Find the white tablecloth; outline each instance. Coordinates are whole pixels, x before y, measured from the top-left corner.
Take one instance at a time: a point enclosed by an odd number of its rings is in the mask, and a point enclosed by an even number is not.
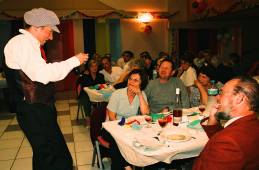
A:
[[[86,93],[87,93],[89,97],[91,102],[108,102],[111,94],[111,93],[116,90],[111,86],[108,86],[110,87],[100,90],[92,89],[88,87],[85,87],[83,88]]]
[[[134,146],[134,142],[138,137],[152,138],[157,135],[158,131],[161,129],[158,124],[152,124],[152,128],[147,128],[146,125],[142,125],[142,127],[140,130],[136,130],[129,126],[119,126],[117,121],[111,121],[109,122],[104,122],[103,127],[112,135],[116,142],[123,156],[129,163],[133,165],[142,167],[160,162],[170,163],[172,160],[188,158],[198,156],[201,151],[207,142],[208,138],[205,132],[201,129],[194,129],[186,128],[186,124],[183,124],[179,127],[175,127],[171,124],[168,124],[164,130],[168,132],[173,131],[184,131],[189,133],[193,138],[187,141],[181,142],[174,142],[167,140],[167,142],[157,149],[152,150],[148,150],[141,148],[143,147],[138,147]],[[139,122],[145,123],[145,122],[142,116],[142,121]]]

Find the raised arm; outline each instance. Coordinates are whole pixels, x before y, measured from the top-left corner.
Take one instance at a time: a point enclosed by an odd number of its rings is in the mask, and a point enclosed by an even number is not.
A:
[[[207,105],[208,99],[208,97],[207,92],[198,80],[195,80],[194,82],[198,89],[200,94],[200,103],[206,105]]]

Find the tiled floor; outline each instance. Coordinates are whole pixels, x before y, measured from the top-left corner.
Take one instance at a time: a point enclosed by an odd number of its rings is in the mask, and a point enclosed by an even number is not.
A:
[[[82,120],[78,121],[76,119],[77,105],[76,100],[58,100],[56,103],[58,114],[58,122],[66,141],[68,147],[72,156],[75,169],[82,170],[94,170],[98,169],[96,164],[95,167],[91,167],[92,155],[93,149],[92,145],[90,141],[89,128],[85,127]],[[26,138],[20,128],[15,117],[15,114],[9,113],[0,113],[0,170],[32,170],[32,150]],[[109,170],[109,159],[105,164],[105,168]]]

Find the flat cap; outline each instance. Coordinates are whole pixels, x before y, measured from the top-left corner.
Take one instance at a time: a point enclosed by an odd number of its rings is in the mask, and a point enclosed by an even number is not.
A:
[[[42,8],[35,8],[29,11],[25,12],[24,17],[24,21],[29,25],[38,27],[43,26],[49,26],[51,27],[53,31],[60,33],[60,32],[56,25],[59,25],[60,23],[59,19],[56,14],[52,11]]]

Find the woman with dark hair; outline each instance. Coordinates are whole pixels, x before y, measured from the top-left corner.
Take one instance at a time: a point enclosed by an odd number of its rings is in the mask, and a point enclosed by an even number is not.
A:
[[[98,72],[98,66],[97,61],[93,60],[89,60],[89,61],[87,64],[87,66],[86,73],[85,73],[77,80],[77,84],[80,85],[81,90],[78,98],[80,103],[83,105],[85,116],[90,116],[91,110],[91,103],[88,94],[82,89],[85,87],[93,86],[99,84],[105,84],[104,75]]]
[[[120,77],[114,85],[113,85],[115,89],[118,89],[127,87],[127,82],[129,75],[129,74],[132,70],[137,69],[145,70],[144,61],[142,59],[136,58],[138,59],[133,59],[129,61],[128,65],[128,69],[127,71],[123,71],[123,72],[120,76]]]
[[[133,116],[138,114],[139,107],[140,109],[140,113],[143,114],[148,114],[149,112],[149,108],[144,90],[148,82],[148,78],[146,74],[143,70],[136,69],[136,70],[131,71],[128,76],[127,87],[122,89],[119,89],[113,93],[109,101],[107,108],[107,112],[110,120],[114,120],[119,119],[122,117],[128,117]]]
[[[190,102],[192,107],[197,106],[201,105],[199,104],[207,105],[208,101],[208,96],[207,91],[212,85],[211,81],[214,80],[216,83],[216,69],[212,66],[206,63],[199,69],[198,79],[194,81],[194,87],[193,85],[190,89]],[[222,83],[218,81],[215,85],[216,87],[216,88],[220,89],[223,85]]]
[[[140,111],[140,114],[149,114],[149,107],[147,102],[147,98],[144,91],[142,91],[146,88],[148,81],[148,77],[145,71],[139,69],[135,69],[130,72],[126,88],[119,89],[114,92],[111,97],[107,106],[107,110],[106,112],[110,120],[115,120],[120,119],[123,117],[127,118],[131,116],[137,115]],[[111,153],[111,158],[112,162],[111,167],[112,170],[122,169],[126,168],[124,169],[128,170],[132,168],[129,165],[124,159],[121,154],[119,150],[115,140],[113,138],[108,132],[103,129],[102,136],[99,136],[98,139],[102,146],[109,149],[110,155]]]

